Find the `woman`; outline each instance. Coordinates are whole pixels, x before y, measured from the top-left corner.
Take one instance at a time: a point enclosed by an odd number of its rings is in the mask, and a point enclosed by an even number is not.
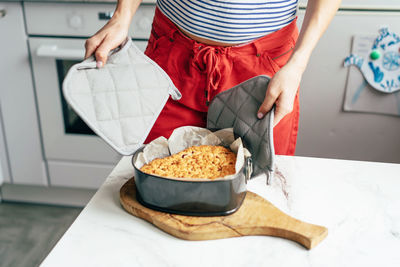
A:
[[[264,101],[255,115],[261,119],[275,104],[274,135],[275,154],[294,155],[298,130],[299,110],[298,87],[312,51],[333,17],[340,4],[341,0],[309,0],[301,31],[298,33],[296,22],[297,0],[197,0],[158,0],[150,38],[145,53],[164,69],[182,94],[182,99],[178,101],[169,100],[154,125],[146,141],[146,143],[162,135],[168,137],[175,128],[186,125],[205,127],[208,103],[216,94],[250,78],[262,74],[272,77]],[[99,68],[105,64],[109,51],[119,46],[126,38],[131,21],[141,1],[137,0],[119,0],[113,17],[104,27],[86,42],[86,58],[94,53]]]

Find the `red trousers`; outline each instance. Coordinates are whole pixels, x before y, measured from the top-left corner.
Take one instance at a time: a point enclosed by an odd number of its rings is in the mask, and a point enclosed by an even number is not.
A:
[[[182,98],[178,102],[170,98],[156,121],[145,143],[147,143],[160,136],[168,138],[175,128],[188,125],[205,127],[209,101],[217,94],[255,76],[263,74],[271,77],[286,63],[290,56],[298,36],[298,31],[295,20],[287,26],[273,33],[246,44],[227,47],[206,45],[195,41],[184,35],[169,19],[156,9],[155,16],[153,21],[151,34],[145,54],[155,61],[170,77],[182,94]],[[297,93],[292,112],[284,117],[274,129],[274,144],[276,154],[294,155],[298,130],[299,112],[299,102]]]

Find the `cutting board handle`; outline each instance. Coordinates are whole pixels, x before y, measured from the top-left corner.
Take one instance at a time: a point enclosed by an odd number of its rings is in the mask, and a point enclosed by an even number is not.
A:
[[[278,228],[274,228],[268,227],[271,231],[268,235],[280,237],[292,240],[301,244],[308,249],[311,249],[321,242],[328,234],[328,229],[325,227],[304,222],[296,219],[292,217],[288,216],[285,223]]]

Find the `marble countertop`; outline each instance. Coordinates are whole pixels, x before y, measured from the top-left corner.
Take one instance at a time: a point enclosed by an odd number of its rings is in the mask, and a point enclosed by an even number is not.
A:
[[[209,241],[183,241],[167,234],[145,221],[130,215],[122,209],[119,203],[119,188],[133,175],[128,156],[122,159],[73,224],[40,266],[203,266],[367,266],[400,266],[400,164],[393,164],[300,157],[278,156],[276,162],[277,171],[271,186],[265,186],[265,176],[256,177],[249,182],[248,189],[262,196],[290,215],[308,222],[325,226],[330,230],[325,240],[312,250],[308,250],[294,242],[276,237],[261,236],[241,237]]]

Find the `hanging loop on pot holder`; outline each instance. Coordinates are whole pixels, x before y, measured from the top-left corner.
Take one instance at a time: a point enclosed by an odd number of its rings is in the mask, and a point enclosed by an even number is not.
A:
[[[267,182],[269,185],[273,174],[274,160],[273,126],[274,114],[274,109],[267,113],[262,119],[258,119],[256,115],[258,110],[264,99],[270,78],[264,75],[260,75],[243,82],[230,89],[218,94],[211,102],[209,108],[207,118],[207,128],[215,128],[219,129],[228,128],[233,128],[234,133],[242,139],[245,146],[250,152],[252,156],[253,170],[252,177],[260,174],[265,173],[267,177]]]
[[[122,155],[132,155],[143,143],[164,106],[170,96],[175,100],[181,99],[181,95],[167,74],[153,61],[135,46],[129,37],[126,42],[119,48],[115,49],[110,53],[107,63],[101,68],[96,68],[96,62],[93,56],[71,67],[63,83],[63,93],[68,103],[87,125],[100,137],[104,140],[114,149]]]

